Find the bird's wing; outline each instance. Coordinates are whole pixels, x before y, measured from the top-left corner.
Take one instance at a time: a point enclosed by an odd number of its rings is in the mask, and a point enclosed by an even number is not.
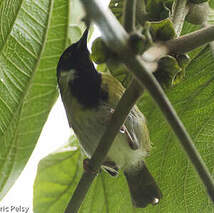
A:
[[[144,116],[137,107],[138,106],[134,106],[128,116],[124,124],[124,135],[125,133],[130,144],[130,147],[135,149],[139,147],[144,150],[148,152],[151,148],[149,133],[146,125],[146,121]],[[108,92],[109,96],[108,103],[111,108],[114,109],[122,96],[125,90],[121,83],[116,79],[109,74],[102,74],[102,89],[103,89]]]
[[[131,137],[136,144],[144,151],[149,152],[151,148],[151,144],[150,140],[149,133],[146,123],[146,120],[144,116],[141,112],[137,107],[138,106],[134,106],[127,117],[126,122],[125,120],[125,125]]]

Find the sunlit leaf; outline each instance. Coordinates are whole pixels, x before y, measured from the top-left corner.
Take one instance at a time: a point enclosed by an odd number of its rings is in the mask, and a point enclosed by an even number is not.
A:
[[[0,96],[0,141],[1,145],[0,154],[0,199],[4,196],[20,174],[31,154],[34,148],[51,108],[55,101],[57,96],[56,75],[56,64],[61,53],[65,47],[67,35],[68,11],[68,0],[16,0],[1,0],[0,5]]]
[[[167,124],[164,118],[149,96],[145,96],[140,103],[140,108],[145,114],[148,121],[151,136],[154,146],[153,151],[148,159],[149,167],[158,181],[163,193],[163,198],[159,205],[153,208],[150,207],[144,211],[147,212],[213,212],[214,208],[204,188],[183,151],[172,131]],[[214,163],[213,153],[214,151],[213,134],[214,118],[213,120],[214,100],[214,83],[213,79],[214,61],[211,53],[207,47],[194,57],[186,69],[186,75],[182,82],[166,92],[169,98],[185,125],[202,157],[213,175]]]
[[[50,155],[42,160],[39,165],[36,179],[34,185],[34,213],[40,213],[63,212],[79,180],[82,173],[81,159],[81,155],[79,151],[75,151],[67,146],[66,149],[67,151],[62,152],[60,151]]]
[[[109,213],[137,213],[146,212],[150,213],[163,212],[183,213],[194,212],[203,212],[207,213],[214,212],[214,208],[205,191],[204,188],[173,133],[166,122],[163,116],[149,95],[146,92],[140,101],[139,99],[138,105],[141,110],[146,116],[153,146],[151,154],[146,160],[149,168],[161,189],[163,197],[159,205],[151,206],[151,205],[144,209],[137,209],[133,208],[131,203],[127,185],[124,177],[121,172],[118,177],[113,178],[104,172],[102,172],[97,176],[89,190],[88,194],[79,211],[81,213]],[[214,79],[213,75],[214,65],[214,60],[208,45],[205,45],[190,53],[190,61],[186,68],[186,74],[183,80],[177,85],[167,90],[166,91],[169,98],[185,125],[202,157],[207,165],[212,175],[214,176],[214,160],[213,156],[214,150],[214,136],[213,132],[214,122]],[[48,213],[63,212],[66,207],[79,180],[82,172],[82,157],[79,151],[67,150],[63,152],[62,151],[54,153],[41,161],[38,170],[37,176],[34,187],[34,213],[41,213],[46,212]],[[192,31],[197,28],[193,25],[185,23],[183,30],[184,34]]]
[[[77,141],[72,136],[72,144],[67,146],[63,149],[52,154],[40,161],[34,186],[34,212],[37,213],[63,213],[80,179],[83,170],[82,167],[82,155],[77,149],[75,152],[71,145]],[[133,208],[131,202],[126,182],[124,177],[121,173],[118,177],[112,177],[103,170],[95,179],[79,212],[82,213],[91,212],[95,213],[106,212],[113,212],[117,213],[121,212],[133,212]],[[65,149],[65,152],[61,151]]]

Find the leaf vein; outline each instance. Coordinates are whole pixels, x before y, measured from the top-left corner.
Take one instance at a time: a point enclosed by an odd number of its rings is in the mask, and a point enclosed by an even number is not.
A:
[[[37,56],[26,47],[13,35],[11,33],[11,36],[17,43],[21,48],[22,46],[22,50],[23,49],[30,54],[33,58],[37,59]]]
[[[10,64],[14,66],[17,70],[21,72],[21,73],[29,78],[30,78],[30,75],[26,72],[25,72],[19,67],[18,66],[15,62],[12,61],[9,57],[4,54],[3,53],[4,58],[9,62],[10,62]],[[29,69],[28,66],[27,68]]]
[[[47,27],[41,23],[33,16],[32,17],[32,13],[31,15],[23,6],[22,9],[27,16],[31,19],[33,20],[42,27],[45,28]]]

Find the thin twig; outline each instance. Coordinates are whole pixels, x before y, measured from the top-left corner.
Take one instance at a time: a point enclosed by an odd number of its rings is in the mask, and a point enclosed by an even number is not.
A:
[[[208,193],[212,201],[214,202],[214,183],[208,170],[206,166],[200,156],[191,139],[189,135],[168,99],[161,87],[151,72],[145,68],[143,62],[139,56],[135,56],[129,49],[127,45],[127,40],[128,36],[124,30],[115,18],[110,11],[103,10],[98,0],[81,0],[85,8],[87,13],[92,20],[97,24],[103,34],[106,44],[114,51],[121,55],[124,63],[134,75],[141,85],[145,87],[150,93],[153,98],[161,110],[174,132],[178,138],[188,157],[192,163],[207,190]],[[114,41],[111,40],[114,36]]]
[[[123,18],[123,24],[124,28],[127,32],[128,33],[132,33],[130,32],[134,31],[135,25],[135,20],[136,4],[136,0],[125,0],[124,10],[123,15],[124,13]]]
[[[135,28],[136,18],[136,0],[125,0],[123,16],[123,26],[127,33],[129,33],[134,32]],[[137,90],[138,87],[139,92],[142,91],[142,88],[136,80],[134,77],[130,86],[134,86]],[[130,94],[133,95],[135,94]]]
[[[213,57],[214,57],[214,41],[211,41],[209,44]],[[206,28],[214,25],[209,24],[208,21],[206,22],[202,25],[202,27]],[[213,37],[214,37],[214,36],[213,35]]]
[[[161,43],[157,43],[155,44],[145,52],[142,56],[142,58],[146,61],[152,62],[157,61],[163,56],[169,54],[181,54],[186,53],[208,43],[214,43],[214,26],[209,26],[185,35],[175,39],[169,40],[165,42]]]
[[[171,17],[177,37],[179,36],[182,30],[184,21],[187,14],[189,10],[189,7],[187,5],[187,0],[175,0],[173,4],[172,16]]]
[[[136,7],[136,17],[137,21],[142,25],[140,26],[144,26],[145,23],[148,19],[148,14],[146,10],[145,0],[137,0]]]
[[[175,39],[171,40],[168,41],[164,43],[171,53],[185,53],[190,51],[200,46],[208,43],[212,41],[214,41],[214,26],[208,26],[210,27],[206,27],[199,30],[185,35]]]
[[[115,137],[120,129],[126,118],[129,112],[132,108],[139,97],[142,93],[142,88],[139,94],[139,89],[137,85],[137,88],[135,82],[132,82],[128,88],[127,88],[117,106],[112,116],[112,118],[103,135],[98,146],[95,151],[94,155],[92,157],[89,162],[89,168],[92,168],[93,171],[98,171],[105,157],[113,142]],[[84,172],[78,185],[66,209],[65,213],[74,213],[78,212],[79,209],[93,180],[96,176],[96,175],[97,174],[93,173]]]

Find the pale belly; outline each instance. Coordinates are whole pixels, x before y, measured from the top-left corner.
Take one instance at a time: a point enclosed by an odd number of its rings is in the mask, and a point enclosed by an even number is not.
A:
[[[99,110],[95,110],[92,114],[91,111],[79,113],[78,114],[74,112],[71,118],[72,127],[75,133],[79,140],[81,146],[89,158],[92,156],[106,128],[107,123],[111,117],[111,109],[107,106],[103,105],[102,108],[100,106]],[[140,146],[138,150],[133,150],[128,143],[126,134],[119,132],[118,133],[107,155],[107,159],[111,161],[115,162],[118,167],[123,169],[134,166],[138,161],[142,161],[145,157],[147,155],[147,151]]]

